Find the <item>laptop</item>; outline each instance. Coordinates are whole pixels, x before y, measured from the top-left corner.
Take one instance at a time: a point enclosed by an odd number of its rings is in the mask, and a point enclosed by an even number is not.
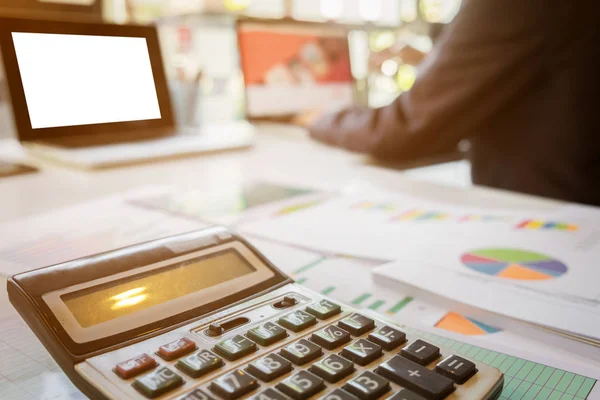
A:
[[[79,167],[96,168],[132,163],[153,159],[249,147],[253,142],[255,128],[246,121],[235,121],[192,128],[177,127],[175,121],[162,59],[156,27],[0,18],[0,45],[17,136],[24,147],[36,156]]]
[[[277,21],[250,19],[240,19],[237,23],[238,44],[244,81],[246,102],[246,117],[251,120],[265,120],[285,122],[293,121],[295,117],[311,111],[350,106],[355,102],[355,84],[351,69],[351,61],[347,28],[342,26],[289,20]]]

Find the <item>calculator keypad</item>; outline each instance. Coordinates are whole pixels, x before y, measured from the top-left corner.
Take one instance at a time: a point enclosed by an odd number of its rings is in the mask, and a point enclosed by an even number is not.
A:
[[[321,300],[310,305],[306,309],[306,311],[321,320],[324,320],[332,317],[337,314],[341,313],[341,307],[338,305],[328,300]]]
[[[332,350],[350,341],[351,339],[350,333],[334,325],[331,325],[314,333],[313,333],[311,337],[311,341],[329,350]]]
[[[268,322],[264,324],[251,329],[247,333],[247,337],[256,342],[262,346],[267,346],[277,342],[284,339],[288,336],[286,331],[282,328],[272,322]]]
[[[281,351],[281,355],[291,361],[296,365],[303,365],[317,358],[322,355],[322,349],[317,345],[305,339],[302,339],[285,347]]]
[[[343,349],[341,354],[346,358],[362,366],[369,364],[378,358],[382,356],[382,348],[378,345],[367,340],[363,339],[360,339],[355,342],[347,346]]]
[[[339,327],[345,330],[350,332],[353,336],[359,336],[375,328],[374,320],[357,313],[355,313],[341,320],[338,324]]]
[[[453,380],[459,384],[463,384],[477,372],[477,369],[474,363],[456,355],[451,355],[436,365],[435,371]]]
[[[366,371],[352,379],[344,385],[344,389],[358,397],[362,400],[373,400],[379,398],[390,390],[390,386],[389,381],[377,375],[370,371]]]
[[[315,325],[317,322],[316,317],[306,312],[301,310],[297,310],[279,319],[279,324],[288,329],[294,332],[299,332],[306,329],[311,326]]]
[[[372,342],[377,344],[387,351],[390,351],[395,349],[406,342],[406,334],[397,329],[393,328],[389,326],[384,326],[372,332],[369,336],[369,340]]]
[[[203,391],[199,389],[195,389],[190,392],[186,394],[181,397],[177,398],[177,400],[215,400],[214,397],[210,396]]]
[[[437,347],[424,341],[419,339],[411,343],[407,346],[402,349],[401,354],[402,356],[423,366],[427,365],[440,357],[440,349]]]
[[[323,380],[317,376],[307,371],[301,371],[286,379],[275,387],[295,400],[304,400],[314,395],[324,389],[325,386]]]
[[[182,359],[177,362],[176,367],[192,378],[198,378],[223,366],[224,364],[222,359],[211,352],[207,350],[203,350],[195,354]]]
[[[192,352],[197,349],[196,343],[189,339],[185,338],[181,338],[181,339],[168,343],[160,347],[158,351],[158,355],[166,361],[170,361]]]
[[[134,381],[133,386],[148,398],[155,398],[183,384],[184,382],[182,377],[167,367],[162,367],[155,371],[140,377]]]
[[[332,354],[327,357],[317,362],[311,366],[309,370],[316,375],[324,379],[328,382],[333,383],[337,382],[355,371],[354,364],[346,359],[336,354]]]
[[[240,335],[237,335],[229,339],[224,340],[220,342],[214,347],[214,351],[221,356],[225,358],[230,361],[234,361],[251,353],[257,350],[257,346],[254,342]]]
[[[254,376],[255,376],[263,381],[268,382],[273,380],[287,373],[292,370],[292,364],[287,360],[276,354],[272,353],[249,364],[248,368],[248,372]]]
[[[431,400],[443,399],[454,390],[454,386],[453,381],[416,363],[401,356],[396,356],[382,364],[376,370],[378,374],[401,386],[413,391]]]
[[[158,365],[155,360],[155,359],[144,353],[138,356],[121,363],[117,364],[117,365],[114,371],[118,375],[123,379],[128,379],[150,370],[154,368]]]
[[[210,386],[211,390],[220,396],[228,400],[234,400],[257,388],[259,385],[255,378],[240,370],[236,370],[221,377],[216,379]]]
[[[234,331],[198,341],[191,337],[175,340],[177,335],[170,334],[171,342],[155,340],[145,353],[114,366],[113,380],[127,386],[130,392],[138,391],[139,397],[184,400],[357,400],[442,400],[456,390],[458,400],[488,379],[490,368],[446,352],[431,344],[407,334],[392,325],[387,325],[356,312],[341,314],[334,303],[324,300],[297,306],[267,320],[249,319],[255,324]],[[204,336],[206,327],[201,326],[192,331]],[[469,397],[470,400],[483,400],[480,388],[479,396]],[[473,377],[475,385],[465,385]],[[154,357],[153,350],[161,357]]]

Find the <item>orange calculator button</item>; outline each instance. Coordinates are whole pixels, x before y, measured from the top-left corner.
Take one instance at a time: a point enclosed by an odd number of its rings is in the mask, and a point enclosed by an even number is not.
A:
[[[118,364],[115,368],[114,372],[122,378],[127,379],[133,377],[141,373],[149,370],[157,366],[157,364],[155,360],[147,354],[144,353],[133,358]]]
[[[189,339],[185,338],[181,338],[181,339],[168,343],[160,347],[158,351],[158,355],[165,360],[168,361],[175,359],[192,352],[197,348],[196,343]]]

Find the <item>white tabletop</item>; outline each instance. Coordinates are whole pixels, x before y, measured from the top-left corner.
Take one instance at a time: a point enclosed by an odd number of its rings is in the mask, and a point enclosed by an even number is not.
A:
[[[210,189],[218,186],[237,185],[244,181],[265,178],[276,179],[296,184],[323,185],[338,188],[357,182],[366,182],[393,191],[398,191],[432,199],[440,198],[462,204],[493,206],[505,208],[541,208],[554,207],[557,203],[542,199],[478,187],[470,186],[468,163],[464,161],[402,172],[371,165],[366,157],[320,145],[308,139],[302,129],[280,125],[260,125],[257,144],[253,149],[200,156],[89,172],[42,164],[33,160],[27,160],[31,164],[43,166],[39,173],[0,179],[0,222],[29,216],[149,184],[165,184],[187,187]],[[27,158],[16,140],[0,140],[0,159],[17,160]]]

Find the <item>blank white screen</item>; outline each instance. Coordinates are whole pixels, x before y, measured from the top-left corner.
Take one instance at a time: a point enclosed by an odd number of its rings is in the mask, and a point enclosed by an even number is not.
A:
[[[12,32],[12,35],[32,127],[33,129],[103,123],[146,120],[162,118],[153,77],[149,54],[145,38],[27,33]]]

